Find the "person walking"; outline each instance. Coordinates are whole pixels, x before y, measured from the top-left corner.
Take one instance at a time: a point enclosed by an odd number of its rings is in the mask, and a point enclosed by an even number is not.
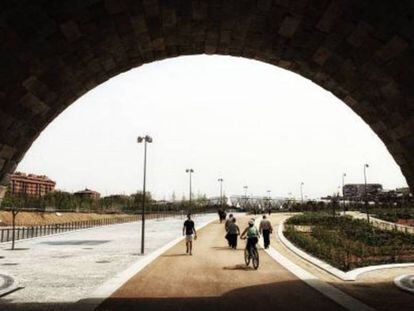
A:
[[[230,237],[229,238],[228,228],[229,226],[232,222],[233,214],[230,214],[228,219],[226,219],[225,224],[226,235],[225,237],[228,242],[228,245],[231,246]]]
[[[222,223],[223,219],[223,211],[220,209],[218,209],[218,214],[220,223]]]
[[[191,218],[191,214],[189,214],[187,215],[187,219],[184,223],[183,228],[183,235],[185,235],[186,249],[186,253],[192,255],[192,250],[193,234],[195,240],[197,237],[197,235],[194,222]]]
[[[270,243],[270,235],[273,231],[273,228],[271,222],[268,220],[266,215],[263,215],[263,218],[260,223],[259,228],[260,233],[263,235],[264,243],[264,248],[266,249],[269,247]]]
[[[238,237],[240,233],[240,230],[237,224],[236,223],[236,218],[234,217],[231,218],[231,222],[228,226],[227,229],[227,233],[229,244],[229,246],[233,248],[233,249],[237,249],[237,243]]]
[[[228,218],[229,219],[226,219],[225,224],[225,228],[226,232],[228,230],[228,226],[232,223],[233,214],[230,214]]]

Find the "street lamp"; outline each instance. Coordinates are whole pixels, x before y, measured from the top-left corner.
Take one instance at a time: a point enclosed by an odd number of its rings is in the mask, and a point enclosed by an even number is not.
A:
[[[370,167],[369,166],[368,164],[364,164],[364,189],[365,207],[367,215],[367,218],[368,224],[370,220],[369,215],[368,205],[367,188],[367,182],[366,169]]]
[[[267,194],[268,206],[269,212],[271,208],[271,197],[270,196],[271,190],[267,190]]]
[[[191,167],[190,169],[186,169],[186,173],[189,173],[189,207],[190,211],[188,212],[191,212],[192,198],[192,173],[194,173],[194,171]]]
[[[343,173],[342,176],[342,195],[343,203],[343,207],[344,217],[346,212],[345,203],[345,199],[344,186],[344,182],[346,175],[346,173]]]
[[[143,184],[143,197],[142,201],[141,222],[142,224],[141,229],[141,254],[144,254],[145,234],[145,210],[146,190],[146,163],[147,147],[147,143],[152,143],[153,141],[151,137],[147,135],[143,136],[139,136],[137,139],[137,142],[140,143],[144,142],[144,163]]]
[[[223,203],[222,188],[223,178],[219,178],[218,181],[220,184],[220,205],[222,209],[223,207]]]
[[[247,185],[243,186],[243,187],[245,191],[245,206],[243,207],[247,208],[247,192],[248,186]]]
[[[301,200],[302,206],[304,202],[303,199],[303,188],[304,182],[301,182],[300,186]]]

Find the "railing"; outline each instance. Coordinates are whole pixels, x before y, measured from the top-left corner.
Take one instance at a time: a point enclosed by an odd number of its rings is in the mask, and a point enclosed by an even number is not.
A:
[[[15,241],[19,240],[55,234],[61,233],[69,231],[89,228],[108,225],[128,222],[137,221],[139,218],[139,216],[135,215],[133,216],[122,217],[114,218],[109,218],[93,220],[78,221],[74,222],[63,223],[42,225],[26,227],[18,226],[15,227]],[[12,241],[13,228],[8,228],[0,229],[0,243],[5,242]]]
[[[33,226],[15,226],[15,241],[20,240],[56,234],[70,231],[89,228],[137,221],[141,220],[141,215],[139,214],[122,217],[106,218],[94,220],[77,221],[73,222],[49,224]],[[157,214],[153,213],[145,215],[146,220],[155,219],[164,219],[169,217],[184,216],[183,210],[179,212],[165,211],[167,212]],[[0,228],[0,243],[12,241],[13,230],[12,226],[7,228]],[[204,211],[206,212],[193,214],[195,216],[200,214],[204,214],[209,211]]]

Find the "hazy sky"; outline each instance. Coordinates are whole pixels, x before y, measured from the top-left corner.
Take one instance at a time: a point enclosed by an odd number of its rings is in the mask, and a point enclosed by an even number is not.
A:
[[[380,140],[361,118],[330,93],[306,79],[291,72],[259,62],[238,58],[218,56],[192,56],[176,58],[145,65],[118,76],[92,90],[73,104],[49,125],[32,146],[19,166],[17,170],[47,175],[55,180],[59,189],[74,191],[86,187],[99,191],[104,195],[112,193],[131,193],[142,188],[143,146],[136,143],[137,136],[149,133],[154,141],[148,148],[147,189],[158,198],[170,198],[174,190],[178,198],[188,193],[188,177],[185,168],[194,168],[193,183],[194,193],[205,193],[209,196],[217,196],[219,189],[217,178],[223,177],[226,194],[244,194],[243,186],[248,185],[248,194],[265,195],[267,190],[274,196],[300,195],[300,182],[304,182],[304,194],[312,198],[333,193],[341,183],[342,172],[347,172],[346,182],[363,182],[363,163],[369,163],[368,182],[381,182],[386,189],[407,185],[400,170]]]

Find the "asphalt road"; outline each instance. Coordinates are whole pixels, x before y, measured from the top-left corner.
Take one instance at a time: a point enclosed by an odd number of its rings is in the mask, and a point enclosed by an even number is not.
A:
[[[195,243],[193,256],[186,255],[184,242],[180,242],[139,273],[133,277],[99,306],[97,310],[170,310],[191,311],[212,310],[290,310],[343,310],[338,305],[307,285],[281,266],[267,255],[264,251],[260,250],[260,266],[258,270],[248,267],[244,263],[243,255],[244,241],[239,240],[238,250],[232,250],[227,247],[224,237],[225,232],[223,225],[216,222],[209,225],[200,231],[199,237]],[[242,230],[246,224],[248,218],[239,219],[239,225]]]

